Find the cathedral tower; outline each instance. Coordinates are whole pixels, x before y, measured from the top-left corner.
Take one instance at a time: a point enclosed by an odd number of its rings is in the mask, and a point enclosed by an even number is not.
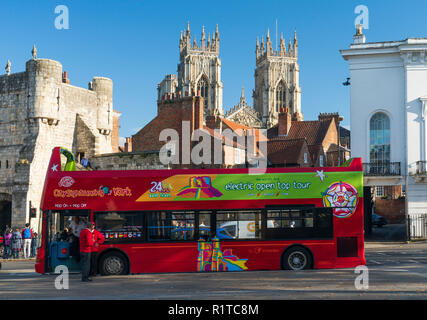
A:
[[[218,26],[216,27],[216,31],[211,37],[210,33],[207,38],[203,26],[200,45],[198,44],[195,35],[192,42],[190,27],[188,22],[187,30],[181,33],[179,45],[180,53],[180,61],[178,65],[178,79],[177,91],[180,91],[184,97],[187,91],[189,95],[193,90],[196,94],[199,90],[201,95],[205,98],[205,108],[204,113],[205,117],[214,113],[223,114],[222,98],[223,96],[223,84],[221,80],[221,61],[219,58],[219,44],[220,40]]]
[[[253,95],[254,108],[260,115],[264,124],[268,127],[273,126],[278,123],[278,114],[282,108],[289,108],[294,118],[302,119],[301,106],[301,89],[299,82],[298,47],[297,36],[295,31],[293,43],[289,40],[288,50],[282,33],[280,41],[280,46],[278,51],[273,50],[272,42],[270,38],[270,34],[268,29],[265,43],[262,36],[261,46],[257,38],[256,52],[255,89]]]

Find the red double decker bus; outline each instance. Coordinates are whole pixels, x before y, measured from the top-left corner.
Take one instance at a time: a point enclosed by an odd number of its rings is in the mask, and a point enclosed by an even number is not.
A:
[[[301,168],[233,169],[94,171],[72,171],[72,155],[64,149],[58,147],[53,150],[44,187],[41,205],[42,242],[37,254],[36,271],[40,273],[54,272],[57,265],[65,265],[72,271],[78,271],[80,267],[77,249],[71,235],[63,230],[79,220],[93,221],[106,240],[98,249],[97,260],[97,271],[104,275],[158,272],[190,272],[227,271],[326,268],[338,268],[353,267],[365,264],[363,220],[363,184],[361,158],[351,159],[343,167]],[[61,164],[61,153],[69,157],[67,165]]]

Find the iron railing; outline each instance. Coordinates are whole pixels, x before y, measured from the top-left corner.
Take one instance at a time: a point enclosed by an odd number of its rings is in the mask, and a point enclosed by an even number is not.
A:
[[[427,240],[427,214],[419,214],[415,215],[409,215],[408,218],[408,237],[410,241],[415,240]]]
[[[423,174],[427,174],[427,161],[417,161],[416,166],[416,174],[423,175]]]
[[[400,162],[372,162],[370,163],[363,163],[363,167],[364,175],[367,176],[400,176],[401,174],[401,166]]]

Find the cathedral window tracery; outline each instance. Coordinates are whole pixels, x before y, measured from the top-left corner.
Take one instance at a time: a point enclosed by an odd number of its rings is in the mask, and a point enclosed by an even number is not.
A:
[[[208,83],[207,79],[203,76],[204,77],[201,77],[197,84],[197,90],[200,90],[201,94],[201,95],[207,102],[208,98]]]
[[[280,81],[276,88],[276,100],[275,111],[279,113],[282,107],[285,108],[286,106],[286,87],[282,80]]]

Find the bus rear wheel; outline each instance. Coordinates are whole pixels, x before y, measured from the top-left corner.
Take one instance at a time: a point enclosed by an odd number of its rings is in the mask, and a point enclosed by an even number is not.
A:
[[[128,265],[127,260],[124,255],[118,252],[109,252],[111,253],[107,253],[101,257],[99,265],[100,267],[100,273],[103,275],[124,275],[128,273]]]
[[[299,246],[288,249],[282,257],[282,265],[284,269],[297,271],[311,268],[312,262],[311,255],[308,250],[302,247]]]

